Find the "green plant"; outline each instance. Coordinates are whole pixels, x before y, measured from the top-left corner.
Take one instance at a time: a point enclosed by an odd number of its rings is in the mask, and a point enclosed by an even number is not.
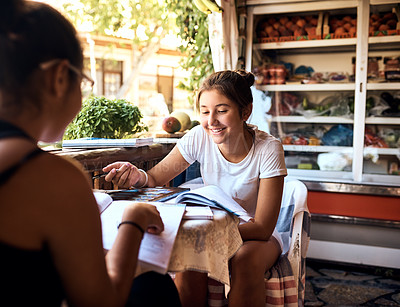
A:
[[[192,1],[170,0],[168,3],[168,11],[175,13],[176,18],[175,19],[179,32],[178,34],[182,40],[182,44],[179,48],[181,52],[187,55],[180,64],[183,69],[191,72],[190,77],[185,79],[185,82],[180,82],[178,88],[189,91],[193,95],[188,95],[189,102],[193,105],[195,93],[204,79],[214,72],[208,31],[208,15],[202,12],[196,7]]]
[[[137,106],[134,106],[124,99],[117,99],[111,100],[104,97],[96,97],[92,96],[84,101],[80,112],[67,128],[64,135],[64,139],[74,139],[87,137],[104,138],[125,138],[131,136],[136,133],[144,131],[148,131],[148,127],[139,121],[143,118],[143,116]]]

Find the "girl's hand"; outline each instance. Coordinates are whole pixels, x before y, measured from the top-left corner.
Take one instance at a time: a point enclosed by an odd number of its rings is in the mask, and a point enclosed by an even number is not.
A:
[[[103,168],[103,172],[109,172],[104,179],[108,182],[112,182],[120,187],[125,188],[129,188],[136,185],[139,180],[140,180],[141,176],[141,172],[137,168],[137,167],[128,162],[117,162],[110,164]]]
[[[164,229],[164,225],[159,212],[155,206],[148,203],[133,202],[126,207],[123,214],[122,221],[132,221],[138,224],[146,231],[153,234],[157,234],[161,233]]]

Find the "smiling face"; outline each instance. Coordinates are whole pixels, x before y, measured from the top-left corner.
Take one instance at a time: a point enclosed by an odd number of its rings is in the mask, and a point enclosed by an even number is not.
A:
[[[222,95],[216,90],[208,90],[210,91],[205,91],[201,94],[199,102],[200,108],[200,122],[206,133],[212,137],[214,142],[220,147],[220,146],[236,144],[239,137],[244,135],[244,122],[248,117],[247,113],[242,116],[239,112],[239,109],[237,105],[226,97]]]

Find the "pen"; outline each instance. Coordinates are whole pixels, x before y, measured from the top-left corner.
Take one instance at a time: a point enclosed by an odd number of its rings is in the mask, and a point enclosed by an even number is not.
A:
[[[106,176],[110,173],[108,172],[104,172],[106,173],[99,174],[92,177],[92,180],[101,178]],[[116,169],[117,173],[119,170],[120,169]]]

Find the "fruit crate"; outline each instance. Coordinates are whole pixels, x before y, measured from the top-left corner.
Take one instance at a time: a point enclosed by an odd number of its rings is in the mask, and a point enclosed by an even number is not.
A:
[[[311,15],[279,16],[279,15],[261,19],[256,28],[256,42],[259,43],[286,42],[293,41],[322,39],[322,33],[323,13],[319,11],[318,15]]]
[[[325,13],[324,18],[322,30],[322,38],[325,39],[353,38],[356,37],[356,32],[357,20],[355,16],[350,14],[346,15],[330,15],[329,13]]]
[[[356,37],[357,18],[353,15],[330,15],[329,13],[325,13],[322,29],[322,38],[325,39],[352,38]],[[369,36],[379,36],[400,35],[400,17],[399,10],[396,6],[391,12],[375,13],[371,13],[369,24]]]
[[[400,35],[400,13],[398,7],[394,7],[391,12],[382,12],[384,13],[375,12],[371,13],[370,17],[369,26],[369,36],[381,36]]]

